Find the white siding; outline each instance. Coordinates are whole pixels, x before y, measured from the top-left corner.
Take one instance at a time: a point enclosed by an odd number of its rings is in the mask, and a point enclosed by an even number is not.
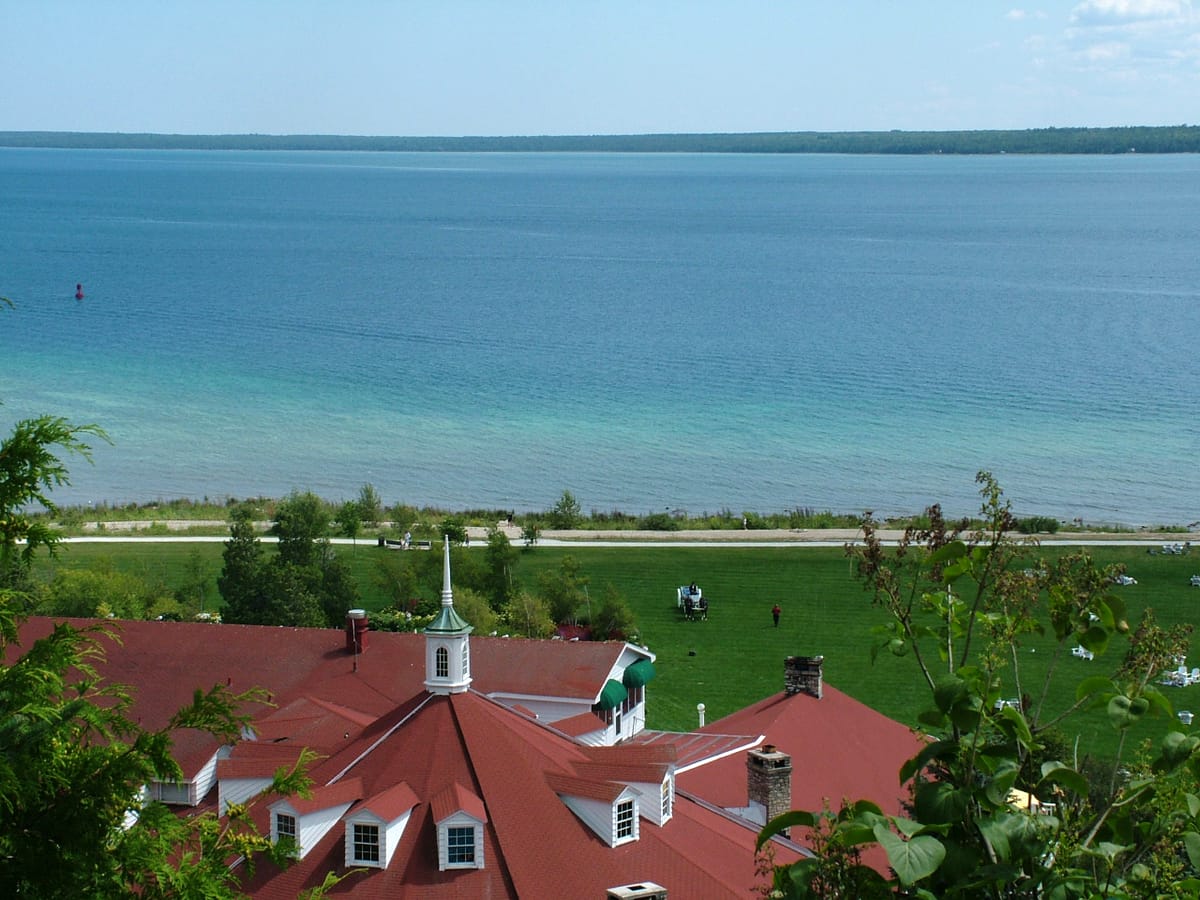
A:
[[[301,859],[317,845],[333,826],[337,824],[342,815],[349,809],[351,803],[344,803],[336,806],[311,812],[303,816],[297,816],[297,837]],[[285,811],[286,807],[277,805],[276,810]]]
[[[206,797],[216,778],[216,770],[218,759],[228,755],[219,750],[200,768],[192,780],[191,797],[191,805],[196,805]]]
[[[483,822],[461,811],[448,816],[437,824],[437,835],[439,871],[444,871],[448,869],[475,868],[480,869],[484,868],[483,847]],[[449,828],[471,827],[474,832],[474,860],[471,864],[459,863],[451,864],[449,860],[448,849],[449,844],[448,835]]]
[[[667,784],[659,783],[629,783],[629,787],[637,793],[639,798],[638,807],[640,816],[657,825],[662,826],[667,820],[662,817],[662,800],[664,790],[671,792],[671,808],[674,804],[673,789],[673,779],[668,775]]]
[[[623,801],[632,799],[634,803],[634,841],[638,838],[639,805],[636,792],[627,788],[611,803],[603,801],[565,795],[561,796],[562,801],[580,820],[610,846],[616,846],[616,818],[618,805]]]
[[[380,867],[387,867],[403,835],[405,829],[411,817],[411,809],[390,822],[384,822],[368,810],[363,810],[345,821],[344,855],[346,867],[376,864],[356,862],[354,858],[353,835],[355,824],[376,826],[379,830],[380,844]]]
[[[224,816],[230,803],[243,803],[259,794],[273,783],[273,777],[259,777],[257,778],[225,778],[220,780],[218,789],[219,793],[219,815]]]
[[[390,864],[390,860],[398,845],[411,816],[411,809],[387,825],[382,836],[383,844],[384,866]]]

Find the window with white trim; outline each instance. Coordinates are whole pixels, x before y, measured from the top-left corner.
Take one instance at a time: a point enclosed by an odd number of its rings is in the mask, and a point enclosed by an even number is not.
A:
[[[462,646],[461,661],[461,670],[464,675],[470,670],[469,661],[469,643],[464,641]]]
[[[475,827],[447,827],[447,861],[450,866],[463,865],[473,865],[475,861]]]
[[[284,838],[291,838],[294,842],[297,836],[295,817],[289,814],[279,812],[275,814],[275,820],[276,840]]]
[[[671,779],[668,778],[663,781],[661,789],[661,817],[664,822],[671,817],[672,808],[671,785]]]
[[[617,840],[632,838],[634,835],[635,805],[633,800],[618,802],[616,816],[616,836]]]
[[[353,828],[353,843],[352,848],[354,861],[360,863],[380,863],[380,837],[378,825],[354,823]]]
[[[448,649],[444,647],[438,647],[435,656],[435,667],[436,677],[441,678],[447,678],[449,674]]]

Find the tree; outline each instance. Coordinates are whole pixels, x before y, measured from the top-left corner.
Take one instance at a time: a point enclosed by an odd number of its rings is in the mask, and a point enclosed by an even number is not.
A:
[[[590,614],[590,624],[593,640],[623,640],[633,635],[637,629],[633,613],[626,600],[613,585],[607,584],[601,593],[601,598]]]
[[[160,730],[149,730],[127,716],[133,699],[122,687],[103,682],[96,667],[103,657],[102,639],[112,633],[101,626],[81,629],[60,622],[49,635],[18,654],[18,591],[0,584],[0,897],[164,898],[236,898],[237,874],[227,865],[230,859],[267,855],[286,866],[295,847],[285,842],[275,845],[256,830],[245,805],[235,806],[223,822],[212,811],[188,818],[177,817],[159,803],[143,804],[143,787],[152,781],[176,781],[184,774],[170,755],[172,731],[186,728],[206,731],[223,741],[233,742],[249,721],[246,705],[261,701],[262,691],[233,694],[221,685],[201,691]],[[0,535],[8,562],[12,562],[17,539],[29,540],[19,562],[26,568],[40,546],[52,552],[58,535],[24,516],[22,505],[34,501],[53,511],[46,491],[67,481],[67,470],[48,448],[57,445],[86,455],[87,448],[77,437],[82,431],[103,436],[96,428],[79,429],[60,419],[46,418],[20,423],[0,454]],[[309,759],[302,756],[298,768],[276,774],[271,791],[306,796],[310,782],[302,767]]]
[[[11,586],[25,571],[39,548],[44,547],[52,554],[61,535],[33,513],[40,507],[52,515],[59,511],[49,492],[55,487],[69,484],[69,473],[58,453],[64,452],[76,454],[90,461],[91,447],[86,440],[87,435],[108,442],[107,435],[96,425],[73,425],[62,417],[44,416],[17,422],[11,435],[0,444],[0,587]],[[21,541],[26,542],[21,550],[16,549]]]
[[[440,527],[440,534],[444,537],[448,537],[452,544],[460,545],[468,543],[468,533],[465,524],[459,519],[455,517],[445,518]]]
[[[488,541],[484,556],[484,570],[481,587],[489,599],[492,609],[499,611],[505,607],[519,586],[514,578],[513,571],[519,555],[505,534],[493,526],[488,532]]]
[[[576,621],[580,609],[587,601],[586,589],[589,579],[582,574],[579,562],[573,556],[567,555],[562,558],[558,571],[548,570],[539,574],[538,581],[539,592],[546,603],[552,620],[557,624],[572,623]]]
[[[337,517],[340,533],[345,537],[350,537],[356,546],[356,538],[361,532],[363,523],[361,507],[357,501],[346,501],[339,506]]]
[[[541,597],[524,590],[519,590],[511,597],[504,610],[502,616],[512,630],[525,637],[534,638],[548,637],[554,630],[554,624],[545,601]]]
[[[329,510],[325,503],[312,492],[293,492],[278,504],[271,533],[279,538],[278,550],[280,559],[291,565],[306,566],[318,564],[328,545],[328,533],[330,522]]]
[[[366,483],[360,488],[357,500],[359,514],[361,521],[372,527],[378,527],[382,518],[382,500],[372,484]]]
[[[805,860],[776,870],[774,887],[781,897],[853,896],[822,891],[822,873],[868,878],[848,852],[877,843],[887,854],[893,873],[887,886],[905,896],[1031,898],[1195,896],[1200,882],[1191,878],[1200,868],[1200,804],[1194,787],[1200,772],[1200,737],[1184,732],[1152,680],[1186,647],[1190,628],[1161,629],[1149,613],[1131,633],[1122,601],[1108,590],[1117,571],[1098,569],[1086,554],[1040,560],[1033,542],[1018,543],[1010,537],[1014,521],[1000,488],[988,472],[979,474],[982,526],[968,532],[968,523],[948,524],[936,505],[927,510],[927,524],[909,529],[894,549],[885,549],[870,514],[863,521],[863,541],[847,549],[859,577],[889,621],[876,630],[871,654],[890,653],[909,658],[931,701],[919,720],[933,738],[899,773],[913,793],[908,816],[887,816],[867,800],[845,802],[833,818],[804,809],[776,818],[762,830],[759,845],[787,826],[814,827],[833,841],[823,862]],[[1102,708],[1122,739],[1107,781],[1090,780],[1076,760],[1062,760],[1058,732],[1070,717],[1087,708]],[[1081,679],[1067,710],[1051,706],[1047,687],[1074,646],[1101,657],[1124,643],[1124,659],[1110,674]],[[1029,681],[1019,649],[1035,632],[1054,638],[1048,670],[1040,682]],[[1163,717],[1165,734],[1154,754],[1125,756],[1126,737],[1156,714]],[[1043,814],[1013,802],[1017,788],[1038,801]]]
[[[132,574],[115,570],[110,564],[101,563],[88,569],[73,570],[67,569],[57,572],[45,589],[43,601],[39,604],[38,612],[50,615],[129,619],[144,619],[163,614],[177,612],[177,603],[165,587],[152,585]]]
[[[265,566],[261,543],[257,536],[253,521],[253,509],[243,504],[231,509],[231,538],[225,543],[222,572],[218,579],[218,588],[224,602],[222,617],[224,621],[239,624],[265,624],[262,612],[265,587]]]
[[[580,504],[569,490],[564,490],[560,498],[553,509],[548,513],[548,520],[551,528],[558,530],[568,530],[576,528],[582,520],[582,514]]]

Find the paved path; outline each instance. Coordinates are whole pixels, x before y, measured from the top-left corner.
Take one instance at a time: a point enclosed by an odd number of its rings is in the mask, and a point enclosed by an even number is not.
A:
[[[729,547],[840,547],[858,540],[860,532],[856,529],[800,529],[657,531],[601,530],[543,531],[538,546],[618,547],[631,546],[692,547],[696,546]],[[1111,533],[1082,533],[1044,534],[1037,537],[1043,545],[1078,546],[1110,545],[1155,547],[1189,542],[1195,534],[1139,532]],[[69,542],[90,543],[144,541],[149,542],[225,542],[228,536],[150,535],[140,534],[154,522],[105,523],[105,533],[66,538]],[[161,523],[171,530],[184,530],[191,527],[222,527],[227,522],[172,520]],[[467,529],[471,548],[486,547],[487,528],[471,526]],[[514,525],[502,524],[497,526],[515,546],[522,545],[521,527]],[[330,542],[340,545],[376,546],[375,538],[332,538]],[[883,530],[878,533],[885,543],[893,543],[901,537],[901,531]],[[263,535],[259,538],[265,542],[274,542],[275,538]],[[117,528],[127,529],[121,533],[115,533]]]

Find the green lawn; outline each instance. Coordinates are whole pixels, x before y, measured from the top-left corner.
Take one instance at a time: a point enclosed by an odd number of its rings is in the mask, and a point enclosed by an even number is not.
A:
[[[649,690],[649,725],[656,728],[685,730],[697,724],[697,703],[704,702],[709,722],[783,688],[783,659],[789,655],[824,655],[826,681],[895,719],[912,724],[927,700],[911,659],[882,657],[870,664],[869,629],[883,619],[851,575],[848,561],[840,549],[802,547],[595,547],[586,545],[571,548],[543,547],[521,553],[516,576],[532,586],[540,570],[557,567],[564,553],[576,556],[589,579],[592,597],[612,583],[635,610],[642,640],[657,654],[659,676]],[[1145,549],[1103,546],[1090,549],[1098,562],[1124,562],[1139,584],[1114,588],[1128,603],[1130,622],[1135,624],[1143,608],[1152,605],[1162,625],[1197,621],[1200,615],[1200,588],[1188,586],[1188,577],[1200,572],[1200,551],[1187,556],[1149,555]],[[64,545],[57,561],[40,561],[40,569],[107,564],[174,587],[183,584],[187,562],[199,553],[214,578],[220,569],[222,544],[130,543]],[[349,560],[368,610],[385,603],[374,581],[381,552],[372,543],[338,549]],[[1123,648],[1115,644],[1106,658],[1089,663],[1068,656],[1059,663],[1056,704],[1069,704],[1075,683],[1083,676],[1108,671]],[[1110,755],[1116,742],[1102,712],[1074,722],[1069,737],[1079,736],[1081,749]],[[1036,694],[1053,646],[1046,639],[1033,639],[1021,651],[1026,693]],[[695,580],[710,603],[708,622],[684,622],[675,605],[675,587]],[[1200,711],[1200,687],[1163,689],[1176,708]],[[769,610],[777,602],[783,609],[780,627],[774,628]],[[1067,548],[1047,547],[1046,555],[1070,552]],[[1192,655],[1188,665],[1200,665],[1200,656]],[[209,588],[210,603],[216,598],[215,584]],[[1147,726],[1144,736],[1159,731]]]

